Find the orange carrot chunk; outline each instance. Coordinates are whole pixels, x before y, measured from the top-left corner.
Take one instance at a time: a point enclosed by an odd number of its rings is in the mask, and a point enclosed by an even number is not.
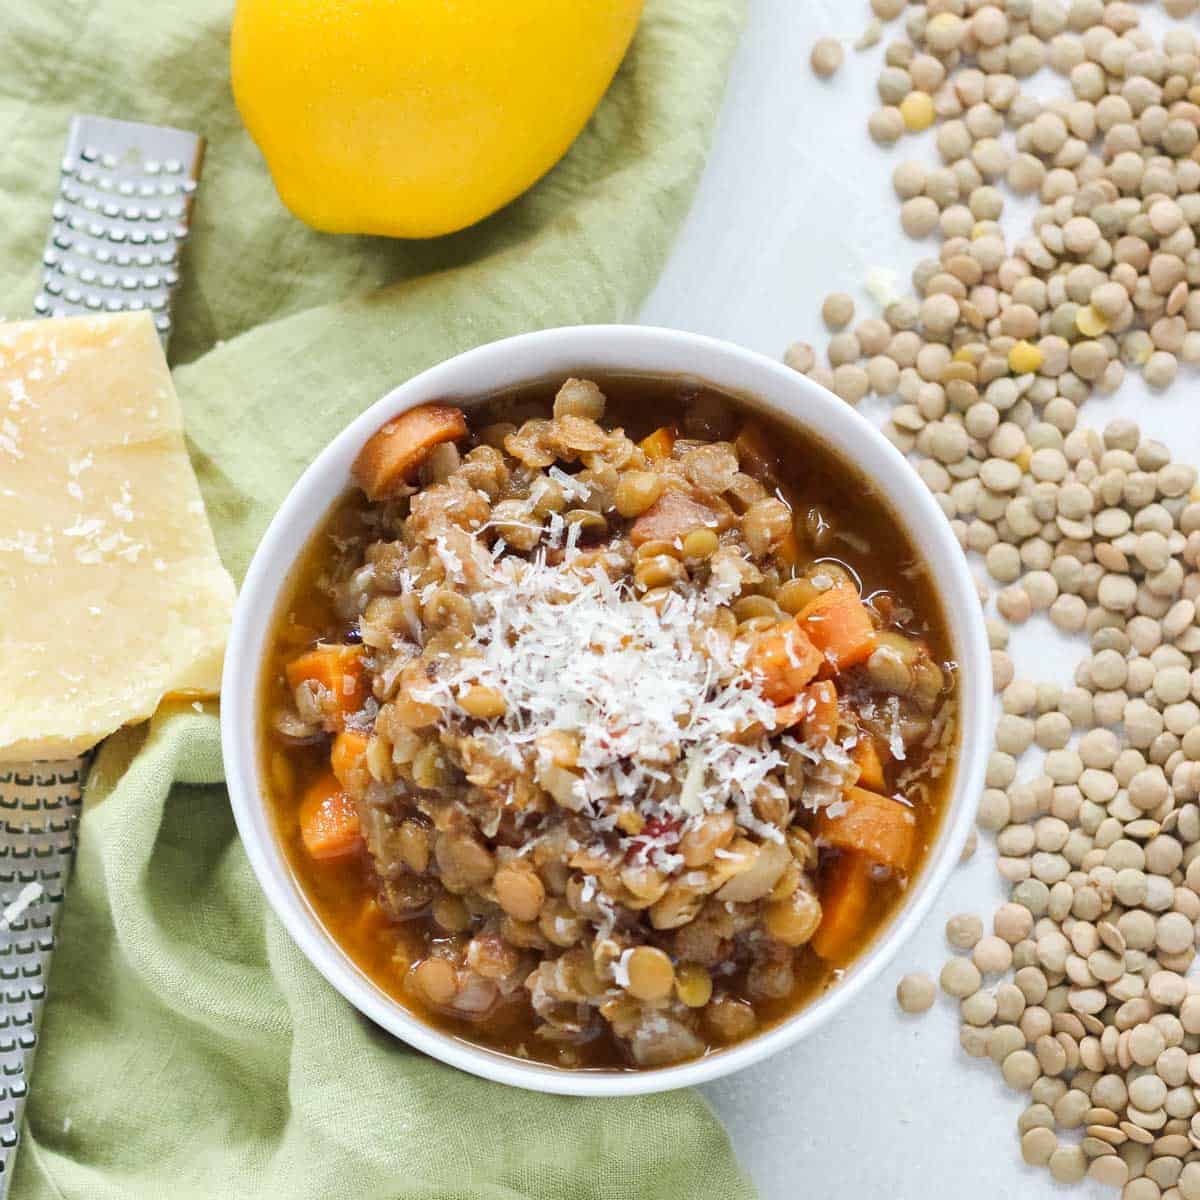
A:
[[[674,428],[664,426],[659,428],[639,442],[639,446],[648,458],[654,461],[661,461],[670,458],[676,438]]]
[[[334,729],[342,729],[347,716],[361,708],[367,696],[367,689],[364,676],[363,651],[361,645],[321,644],[292,660],[285,668],[285,676],[290,687],[295,689],[305,682],[315,682],[326,694],[324,700],[328,720]]]
[[[859,786],[873,792],[883,793],[886,789],[886,784],[884,772],[884,763],[875,739],[867,733],[860,732],[858,741],[851,754],[852,759],[860,771],[858,782]]]
[[[383,499],[412,477],[438,444],[459,440],[467,435],[467,423],[462,410],[448,405],[434,403],[411,409],[385,424],[362,448],[351,469],[352,474],[370,501]]]
[[[794,621],[786,621],[766,630],[756,638],[747,657],[746,668],[758,683],[763,696],[777,705],[786,703],[796,697],[817,673],[823,662],[821,653]]]
[[[838,697],[836,686],[829,680],[809,684],[805,694],[807,698],[806,713],[803,724],[804,739],[811,743],[835,738],[839,722]]]
[[[810,944],[817,955],[828,962],[839,964],[848,961],[858,948],[865,931],[873,886],[870,861],[863,856],[852,853],[844,853],[826,869],[820,890],[822,913],[821,921]]]
[[[839,671],[864,662],[875,649],[877,636],[869,611],[856,590],[851,585],[834,587],[820,594],[802,610],[797,619],[814,645],[820,649],[834,670]]]
[[[355,853],[359,849],[361,830],[357,808],[349,795],[341,789],[337,780],[331,772],[321,777],[307,789],[300,804],[299,821],[302,842],[308,854],[316,861],[328,861],[343,858]]]
[[[786,704],[776,705],[773,728],[773,732],[777,732],[803,725],[809,713],[809,705],[806,693],[803,693],[794,700]]]
[[[809,705],[806,693],[802,693],[795,699],[785,704],[776,704],[773,716],[764,722],[753,721],[729,736],[732,740],[742,744],[748,744],[770,734],[779,733],[802,725],[808,713]]]
[[[827,809],[820,813],[815,824],[814,832],[818,839],[837,849],[861,853],[872,862],[899,870],[905,870],[911,863],[916,841],[916,820],[912,811],[900,802],[856,786],[847,788],[839,815],[830,815]]]
[[[334,739],[331,754],[331,765],[333,773],[342,788],[350,788],[350,780],[354,773],[365,765],[369,736],[357,730],[345,729],[338,733]]]
[[[778,733],[801,726],[809,714],[810,706],[806,690],[788,703],[776,704],[773,716],[763,721],[752,721],[730,736],[732,740],[741,744],[748,744],[770,734]]]

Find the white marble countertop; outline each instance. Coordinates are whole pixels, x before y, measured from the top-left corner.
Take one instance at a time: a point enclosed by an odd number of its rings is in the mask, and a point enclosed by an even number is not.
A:
[[[852,293],[862,317],[877,312],[862,286],[869,267],[897,270],[903,291],[914,261],[936,251],[935,242],[913,243],[901,233],[889,173],[904,156],[935,161],[930,133],[881,151],[865,133],[884,44],[860,55],[849,48],[867,22],[867,0],[751,0],[751,16],[735,64],[716,141],[695,204],[663,277],[641,314],[642,320],[723,337],[775,356],[798,337],[823,345],[818,305],[830,290]],[[945,956],[943,921],[953,912],[969,910],[988,918],[1001,894],[991,842],[985,835],[973,860],[958,870],[921,932],[901,950],[893,966],[833,1023],[777,1059],[706,1088],[765,1200],[909,1200],[968,1191],[990,1200],[1062,1196],[1066,1190],[1021,1162],[1014,1126],[1024,1101],[1005,1086],[992,1063],[971,1061],[958,1049],[956,1006],[943,999],[923,1018],[901,1017],[894,999],[895,981],[908,969],[937,973]],[[1192,407],[1196,375],[1183,371],[1168,395],[1151,395],[1133,378],[1115,398],[1095,398],[1083,410],[1083,421],[1100,427],[1115,413],[1130,415],[1187,461],[1200,462],[1200,424]],[[1040,617],[1013,642],[1019,675],[1066,682],[1085,644],[1058,638]],[[823,33],[844,38],[847,63],[831,82],[816,81],[807,64],[812,42]],[[1080,1197],[1116,1195],[1088,1182],[1073,1193]],[[1050,75],[1037,85],[1052,90],[1058,82]]]

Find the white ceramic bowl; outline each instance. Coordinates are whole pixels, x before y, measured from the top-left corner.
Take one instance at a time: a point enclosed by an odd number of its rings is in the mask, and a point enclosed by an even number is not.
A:
[[[678,331],[638,326],[582,326],[531,333],[474,349],[431,369],[395,389],[359,417],[321,453],[296,484],[271,523],[250,566],[237,605],[223,679],[222,719],[225,766],[234,812],[248,856],[271,905],[299,946],[327,980],[365,1015],[416,1048],[473,1074],[528,1089],[574,1095],[629,1095],[697,1084],[741,1069],[800,1041],[849,1003],[881,971],[924,918],[960,856],[973,821],[990,741],[991,686],[990,659],[978,598],[964,558],[943,514],[912,468],[875,427],[840,400],[788,367],[731,344]],[[439,1031],[417,1019],[372,983],[323,929],[292,874],[272,829],[260,776],[257,695],[271,623],[290,570],[330,505],[350,484],[349,468],[363,443],[386,420],[411,407],[441,398],[469,406],[471,399],[522,384],[591,372],[665,375],[700,381],[743,398],[749,405],[809,431],[858,468],[886,496],[928,565],[941,597],[960,674],[961,744],[950,805],[934,847],[898,912],[838,984],[784,1022],[736,1046],[687,1064],[637,1072],[570,1071],[519,1061]]]

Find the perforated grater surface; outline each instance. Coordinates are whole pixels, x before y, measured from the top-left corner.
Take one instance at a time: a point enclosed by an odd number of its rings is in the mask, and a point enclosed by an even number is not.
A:
[[[92,313],[150,310],[165,347],[171,328],[171,299],[179,278],[179,255],[186,237],[204,149],[203,139],[185,131],[91,116],[73,117],[61,166],[59,195],[52,208],[53,222],[43,258],[42,288],[33,305],[37,316],[55,317]],[[0,1200],[8,1194],[59,914],[71,866],[87,763],[88,759],[0,766]]]
[[[43,258],[43,286],[34,304],[36,315],[54,317],[89,313],[151,310],[164,344],[171,330],[170,303],[179,278],[179,254],[188,234],[190,213],[204,150],[203,138],[180,130],[90,116],[73,118],[61,167],[59,195],[52,208],[53,224]]]

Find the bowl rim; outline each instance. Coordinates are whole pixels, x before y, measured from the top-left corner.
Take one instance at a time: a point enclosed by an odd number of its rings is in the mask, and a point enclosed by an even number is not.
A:
[[[360,414],[322,450],[297,480],[270,522],[247,569],[235,609],[222,678],[221,735],[228,791],[243,847],[268,902],[302,952],[333,987],[361,1013],[411,1046],[478,1077],[541,1092],[581,1096],[638,1095],[700,1084],[751,1066],[800,1041],[833,1018],[882,972],[925,918],[960,858],[973,824],[990,745],[992,694],[989,648],[974,579],[947,519],[911,465],[870,421],[832,394],[782,363],[726,341],[678,330],[642,325],[583,325],[541,330],[492,342],[447,359],[397,386]],[[349,466],[361,445],[384,421],[411,407],[439,398],[461,397],[463,402],[514,386],[590,369],[611,375],[642,374],[703,381],[808,432],[869,476],[930,567],[959,665],[959,747],[952,792],[934,845],[902,905],[835,985],[774,1026],[726,1049],[676,1066],[624,1071],[559,1068],[515,1059],[428,1025],[376,986],[326,932],[291,871],[261,793],[257,707],[264,643],[289,574],[315,528],[349,482]],[[469,385],[474,377],[512,379],[490,387]]]

